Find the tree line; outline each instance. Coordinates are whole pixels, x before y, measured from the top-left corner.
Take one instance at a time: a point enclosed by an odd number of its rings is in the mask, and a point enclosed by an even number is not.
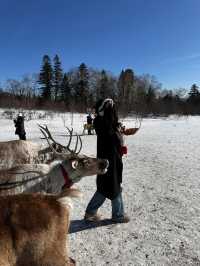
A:
[[[47,109],[65,111],[87,112],[88,108],[92,108],[98,99],[112,97],[116,103],[121,114],[126,115],[130,113],[134,113],[144,115],[161,115],[178,114],[182,115],[195,114],[200,114],[200,92],[197,85],[193,84],[189,92],[182,88],[172,90],[162,89],[161,83],[159,83],[155,77],[148,74],[140,76],[136,75],[132,69],[125,69],[117,76],[106,70],[98,70],[88,66],[84,63],[66,72],[63,70],[61,61],[58,55],[52,59],[47,55],[43,55],[41,67],[39,74],[25,75],[21,80],[9,79],[4,86],[0,90],[0,107],[4,107],[9,108],[13,107],[17,108],[21,107],[31,109]]]

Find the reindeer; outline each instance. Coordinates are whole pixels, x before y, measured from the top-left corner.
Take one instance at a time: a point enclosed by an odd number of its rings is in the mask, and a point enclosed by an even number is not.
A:
[[[69,227],[70,204],[68,202],[68,197],[77,196],[76,191],[64,191],[58,195],[45,195],[37,193],[33,194],[24,194],[4,196],[0,196],[0,266],[40,266],[44,265],[53,266],[71,266],[75,265],[75,261],[69,257],[69,250],[67,234]]]
[[[35,146],[32,142],[27,143],[23,141],[17,143],[15,142],[11,142],[8,148],[10,152],[13,145],[16,148],[15,153],[11,159],[10,167],[5,167],[0,170],[0,195],[16,194],[24,192],[39,192],[44,191],[50,193],[58,193],[63,186],[68,187],[77,182],[83,177],[98,174],[104,174],[107,170],[108,164],[108,160],[93,158],[79,154],[82,147],[82,142],[80,136],[76,136],[75,148],[71,150],[70,146],[72,141],[73,131],[69,129],[70,137],[67,146],[64,146],[56,142],[52,136],[47,126],[46,127],[40,126],[40,129],[48,143],[50,147],[40,149],[38,145]],[[8,152],[7,157],[4,149],[4,154],[8,161]],[[50,139],[54,143],[50,144]],[[12,159],[16,157],[16,161]],[[16,153],[17,153],[19,158],[17,158]]]
[[[64,146],[54,141],[47,127],[41,127],[41,130],[49,144],[45,152],[42,150],[32,152],[29,145],[24,147],[29,147],[31,153],[23,156],[28,160],[23,164],[17,164],[13,163],[12,167],[8,169],[5,168],[0,170],[0,229],[0,265],[5,266],[39,266],[43,265],[54,266],[72,266],[76,264],[68,255],[68,249],[66,249],[68,228],[69,228],[69,213],[72,206],[70,199],[73,196],[80,196],[79,190],[72,189],[71,186],[85,176],[105,173],[108,166],[108,161],[103,159],[98,159],[85,156],[79,154],[82,147],[82,141],[78,150],[78,140],[81,140],[78,136],[74,150],[69,147],[72,140],[72,131],[68,145]],[[47,194],[35,193],[27,194],[27,192],[41,192],[42,190],[54,193],[53,195]],[[36,153],[46,155],[38,159]],[[32,163],[37,161],[45,163]],[[49,139],[53,141],[52,145]],[[64,190],[60,191],[64,186]],[[18,146],[24,151],[22,147]],[[26,193],[18,194],[22,192]]]
[[[70,147],[72,140],[73,133],[73,129],[71,130],[67,128],[69,132],[69,141],[67,146],[64,146],[56,142],[52,136],[47,126],[46,127],[39,125],[41,131],[47,141],[49,145],[46,149],[42,144],[32,142],[32,141],[15,140],[4,142],[0,142],[0,169],[8,169],[14,166],[22,164],[30,164],[49,163],[56,159],[60,160],[66,158],[66,152],[68,153],[67,156],[69,156],[69,153],[73,153],[78,154],[82,148],[82,142],[80,136],[76,135],[77,139],[76,138],[76,143],[74,151],[70,149]],[[80,150],[77,152],[77,147],[80,142]],[[53,145],[50,144],[49,140],[53,141]],[[57,148],[59,152],[54,152]]]
[[[13,141],[1,142],[0,143],[0,170],[3,169],[8,169],[16,165],[25,164],[35,164],[40,162],[44,156],[47,150],[43,148],[41,144],[35,143],[30,141],[16,140],[11,140]]]

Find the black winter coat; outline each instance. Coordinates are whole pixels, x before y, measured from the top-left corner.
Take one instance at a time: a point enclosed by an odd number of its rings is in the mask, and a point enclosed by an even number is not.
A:
[[[87,117],[87,124],[90,124],[91,125],[93,121],[92,117],[89,115]]]
[[[24,126],[24,118],[19,116],[16,121],[15,119],[14,121],[16,129],[15,134],[19,135],[23,135],[26,134]]]
[[[103,195],[111,200],[118,196],[121,191],[122,175],[123,168],[122,157],[120,153],[121,141],[119,133],[116,127],[112,125],[105,122],[103,117],[97,116],[94,120],[93,124],[97,135],[97,158],[107,159],[109,161],[109,165],[107,173],[103,175],[97,175],[97,191]]]

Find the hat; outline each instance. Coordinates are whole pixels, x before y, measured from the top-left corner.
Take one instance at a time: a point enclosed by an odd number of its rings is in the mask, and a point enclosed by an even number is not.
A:
[[[106,98],[106,99],[102,101],[98,108],[98,110],[97,110],[99,115],[102,116],[104,116],[104,111],[107,107],[111,106],[112,108],[114,104],[114,101],[110,98]]]
[[[18,116],[21,117],[24,115],[21,113],[19,113]]]

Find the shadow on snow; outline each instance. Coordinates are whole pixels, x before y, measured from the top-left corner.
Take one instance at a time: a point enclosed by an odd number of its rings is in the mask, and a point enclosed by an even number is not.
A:
[[[98,227],[110,225],[114,225],[115,224],[116,226],[116,223],[112,222],[111,219],[106,219],[102,220],[98,222],[90,222],[83,220],[72,220],[70,224],[69,233],[70,234],[86,230]]]

